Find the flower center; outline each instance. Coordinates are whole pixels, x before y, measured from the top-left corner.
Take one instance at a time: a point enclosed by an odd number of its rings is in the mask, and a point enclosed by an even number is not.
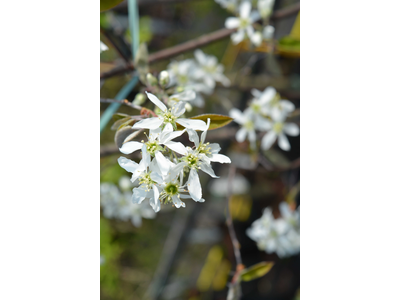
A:
[[[260,112],[261,108],[261,107],[260,105],[256,103],[252,103],[251,106],[252,110],[257,113]]]
[[[185,85],[188,81],[188,76],[186,75],[178,75],[178,81],[180,84],[181,85]]]
[[[245,122],[243,126],[248,130],[253,130],[254,128],[254,124],[253,122],[249,120],[250,121]]]
[[[174,124],[176,119],[178,118],[171,113],[171,109],[168,111],[163,115],[164,123],[169,123]]]
[[[283,123],[279,122],[275,123],[273,126],[273,130],[277,133],[281,133],[283,128]]]
[[[147,173],[143,173],[139,178],[139,185],[145,184],[150,189],[153,184],[155,184],[155,183],[150,177],[151,172]]]
[[[250,24],[249,20],[247,19],[240,19],[240,22],[239,27],[241,28],[245,28],[249,26]]]
[[[188,163],[188,167],[192,169],[192,168],[196,168],[197,170],[199,158],[195,155],[193,154],[189,154],[184,158],[187,163]]]
[[[212,148],[208,146],[209,144],[209,142],[205,144],[200,144],[198,148],[198,152],[201,154],[209,155],[212,154],[211,149]]]
[[[157,143],[159,142],[155,140],[153,141],[147,141],[149,142],[145,143],[147,152],[152,156],[154,157],[156,151],[160,150],[161,151],[165,150]]]
[[[179,187],[177,183],[173,183],[171,182],[166,185],[164,189],[165,193],[169,195],[170,196],[176,195],[178,192]]]

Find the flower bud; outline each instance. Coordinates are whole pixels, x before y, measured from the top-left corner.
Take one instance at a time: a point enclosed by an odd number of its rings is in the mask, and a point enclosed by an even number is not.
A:
[[[169,73],[165,70],[163,71],[161,71],[159,75],[159,83],[161,87],[166,87],[168,84],[170,80]]]
[[[192,110],[192,105],[188,103],[186,103],[185,105],[185,109],[188,113],[189,112]]]
[[[158,82],[157,81],[156,77],[154,77],[151,73],[147,73],[146,77],[147,83],[150,86],[156,86]]]
[[[146,96],[142,93],[137,93],[133,102],[134,105],[136,105],[140,106],[145,102],[146,98]]]

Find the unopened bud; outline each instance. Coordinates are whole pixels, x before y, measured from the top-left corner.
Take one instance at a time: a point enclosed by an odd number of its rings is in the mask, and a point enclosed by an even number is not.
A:
[[[166,87],[168,84],[170,80],[169,73],[165,70],[163,71],[161,71],[159,75],[159,83],[161,87]]]
[[[138,105],[140,106],[145,102],[146,98],[146,96],[142,93],[138,93],[138,95],[137,93],[133,102],[134,105]]]
[[[176,87],[176,93],[180,93],[184,91],[184,87],[180,86],[177,86],[179,87]]]
[[[154,77],[151,73],[147,73],[146,77],[147,83],[149,86],[153,86],[157,85],[158,82],[157,81],[156,77]]]
[[[186,103],[185,105],[185,109],[188,113],[189,112],[192,110],[192,105],[188,103]]]

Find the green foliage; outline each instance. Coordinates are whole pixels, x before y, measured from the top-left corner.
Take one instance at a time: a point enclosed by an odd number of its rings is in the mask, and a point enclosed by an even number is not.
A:
[[[231,117],[223,115],[215,114],[202,114],[204,115],[200,115],[193,117],[189,119],[202,120],[207,123],[207,119],[210,118],[210,125],[208,130],[212,130],[220,128],[227,125],[233,120]],[[178,129],[182,131],[183,127],[179,125]]]
[[[114,7],[123,1],[124,0],[100,0],[100,10],[101,12],[105,11]]]
[[[241,280],[244,281],[250,281],[261,277],[268,273],[270,271],[274,264],[274,262],[261,262],[259,263],[254,265],[248,268],[243,270],[240,275]]]

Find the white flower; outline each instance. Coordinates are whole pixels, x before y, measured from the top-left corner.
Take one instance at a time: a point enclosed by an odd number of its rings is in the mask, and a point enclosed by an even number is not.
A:
[[[251,11],[251,4],[249,1],[245,1],[240,4],[239,9],[239,17],[231,17],[227,18],[225,23],[225,27],[230,28],[228,29],[238,28],[237,32],[232,34],[231,37],[234,44],[238,44],[240,42],[245,38],[245,33],[250,39],[253,35],[254,31],[252,24],[260,18],[259,12],[255,11]]]
[[[206,55],[202,50],[198,49],[194,51],[194,55],[200,67],[195,70],[195,74],[194,76],[198,79],[202,79],[207,86],[211,89],[215,89],[215,81],[221,82],[225,86],[229,86],[230,82],[228,78],[223,74],[224,68],[220,63],[219,65],[216,57],[211,55]]]
[[[278,145],[282,150],[289,151],[291,148],[290,144],[285,134],[291,136],[295,136],[299,135],[300,130],[297,124],[293,123],[285,123],[286,116],[282,114],[274,113],[271,115],[272,121],[265,120],[265,123],[267,123],[270,131],[266,134],[264,136],[261,141],[261,149],[265,150],[269,149],[278,138]]]
[[[134,124],[132,128],[135,129],[143,128],[146,129],[156,129],[166,125],[167,124],[171,124],[175,129],[178,122],[182,127],[191,128],[195,130],[204,130],[206,126],[205,122],[201,120],[197,120],[178,118],[185,113],[185,103],[181,101],[172,107],[172,109],[168,109],[156,96],[150,93],[146,92],[148,98],[163,112],[157,117],[144,119]]]
[[[268,116],[274,115],[278,115],[282,114],[282,115],[286,116],[295,110],[295,105],[291,102],[287,100],[280,99],[276,91],[273,87],[268,87],[262,92],[256,89],[252,89],[251,92],[255,98],[251,101],[250,106],[252,110],[256,113],[262,113]]]
[[[271,15],[275,0],[258,0],[257,7],[260,14],[263,19],[265,19],[269,17]]]
[[[261,32],[257,31],[251,36],[250,35],[250,39],[252,43],[253,44],[258,47],[259,46],[261,45],[262,41],[262,36]]]
[[[162,176],[162,179],[158,177],[157,181],[160,193],[158,198],[156,200],[157,203],[163,202],[164,204],[169,203],[173,203],[176,208],[187,206],[179,199],[188,199],[193,198],[193,200],[200,202],[204,202],[204,199],[195,199],[188,195],[182,193],[187,192],[186,188],[186,184],[183,186],[183,169],[186,163],[182,162],[175,164],[167,159],[159,152],[156,155],[156,159],[158,162]],[[178,180],[178,176],[180,176],[180,181]]]
[[[140,227],[142,222],[142,218],[146,218],[150,219],[155,217],[155,213],[151,210],[150,206],[134,204],[131,200],[132,196],[131,192],[121,192],[115,185],[108,183],[101,183],[101,204],[103,208],[103,213],[105,217],[109,218],[113,218],[125,221],[130,220],[135,227]]]
[[[238,4],[238,0],[216,0],[214,1],[221,5],[221,7],[222,7],[226,9],[231,12],[235,12],[237,8]]]
[[[247,235],[256,242],[259,249],[271,253],[276,252],[279,257],[286,257],[298,253],[300,245],[300,237],[293,228],[291,223],[287,219],[283,218],[274,219],[270,208],[266,208],[263,213],[262,217],[253,222],[252,226],[246,231]]]
[[[232,108],[229,114],[234,120],[234,121],[243,127],[237,131],[236,136],[236,140],[239,142],[243,142],[248,135],[248,140],[250,141],[250,145],[252,149],[256,149],[256,129],[269,129],[271,124],[264,119],[257,115],[249,108],[245,109],[243,113],[236,108]]]
[[[127,142],[119,149],[122,153],[127,154],[133,153],[135,151],[142,149],[142,155],[147,155],[147,153],[154,157],[156,151],[164,151],[164,148],[160,145],[164,145],[176,152],[183,155],[187,153],[184,145],[179,142],[173,142],[172,139],[180,136],[186,131],[173,131],[171,123],[167,123],[162,131],[160,127],[156,129],[150,129],[148,140],[146,143],[142,142],[133,141]]]
[[[179,61],[173,61],[169,64],[167,68],[170,75],[170,85],[176,84],[177,85],[183,87],[190,85],[194,82],[194,73],[197,68],[197,66],[194,60],[192,59],[185,59],[187,60]]]
[[[109,49],[101,40],[100,42],[100,53]]]
[[[211,160],[212,161],[223,163],[231,163],[231,160],[226,156],[218,153],[220,149],[219,145],[215,143],[212,147],[209,143],[206,144],[204,143],[209,125],[210,125],[210,120],[208,117],[207,124],[207,129],[202,132],[200,143],[198,136],[196,132],[188,129],[189,139],[195,143],[196,148],[194,149],[187,147],[188,154],[183,157],[182,160],[185,164],[184,166],[189,169],[189,176],[187,184],[189,193],[195,201],[200,201],[202,194],[201,186],[197,170],[201,170],[209,175],[214,178],[220,178],[216,176],[210,164]]]

